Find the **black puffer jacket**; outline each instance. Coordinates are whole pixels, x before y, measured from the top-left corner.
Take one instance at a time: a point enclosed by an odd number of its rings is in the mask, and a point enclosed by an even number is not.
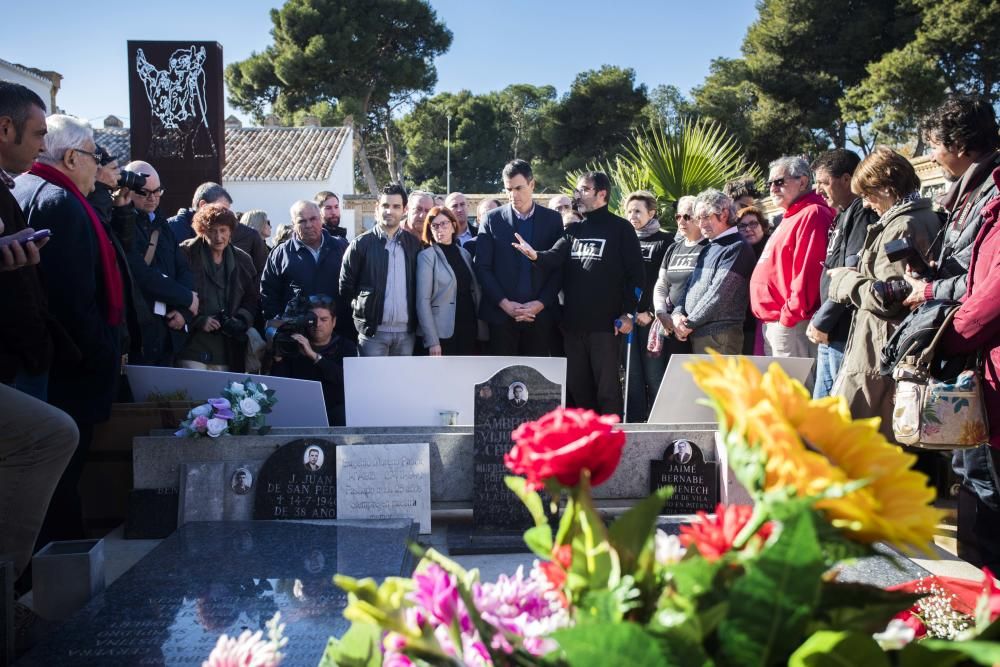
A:
[[[880,373],[884,376],[889,376],[904,357],[920,355],[929,347],[933,339],[947,319],[949,314],[959,307],[958,302],[950,300],[932,300],[923,303],[903,320],[883,348],[880,357]]]

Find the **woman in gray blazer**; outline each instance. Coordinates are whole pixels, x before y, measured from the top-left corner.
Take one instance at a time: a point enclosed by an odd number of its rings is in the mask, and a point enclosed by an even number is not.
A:
[[[451,355],[476,355],[478,325],[477,315],[480,298],[480,289],[473,272],[471,255],[455,241],[459,224],[453,212],[444,207],[434,207],[428,212],[423,229],[423,242],[429,246],[417,255],[416,307],[422,338],[430,356]]]

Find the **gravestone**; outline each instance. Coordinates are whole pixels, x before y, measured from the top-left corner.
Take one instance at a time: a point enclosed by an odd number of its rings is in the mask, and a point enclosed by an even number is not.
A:
[[[260,470],[265,461],[241,459],[236,461],[189,463],[180,463],[180,499],[177,518],[178,526],[193,521],[229,521],[250,520],[254,515],[254,495]]]
[[[258,521],[185,524],[38,645],[17,664],[27,667],[71,667],[202,664],[222,633],[236,638],[244,629],[266,631],[264,624],[279,610],[289,639],[282,667],[317,666],[330,636],[341,637],[350,624],[342,616],[348,597],[331,582],[335,572],[357,577],[409,576],[414,563],[404,543],[416,537],[416,526],[407,520],[355,522],[314,522]]]
[[[174,488],[157,488],[153,489],[134,489],[129,492],[128,509],[124,532],[125,539],[161,539],[166,537],[177,528],[178,506],[178,490]]]
[[[282,446],[269,457],[259,471],[254,496],[253,519],[335,519],[337,498],[336,483],[336,448],[334,442],[312,438],[307,438],[294,441]]]
[[[704,453],[698,445],[686,439],[678,439],[670,443],[664,453],[663,460],[650,460],[650,493],[665,486],[673,486],[673,494],[665,503],[663,513],[668,515],[685,514],[692,514],[700,510],[713,513],[719,501],[719,466],[717,462],[706,461]]]
[[[455,553],[519,552],[526,549],[520,534],[533,524],[531,516],[518,498],[506,486],[504,478],[511,474],[504,464],[504,456],[513,448],[512,431],[525,422],[536,420],[562,404],[562,389],[559,384],[548,380],[534,369],[526,366],[511,366],[502,369],[485,382],[475,385],[475,419],[473,453],[473,527],[471,533],[449,528],[449,552]]]
[[[336,447],[337,511],[340,519],[374,519],[407,518],[417,521],[423,534],[431,533],[430,488],[430,466],[429,443],[406,443],[399,444],[341,445]]]
[[[131,159],[148,161],[156,168],[165,189],[160,201],[161,210],[171,212],[190,205],[191,195],[200,183],[210,181],[221,183],[224,145],[223,55],[221,45],[215,42],[183,41],[129,41],[127,46],[130,110],[130,135]]]

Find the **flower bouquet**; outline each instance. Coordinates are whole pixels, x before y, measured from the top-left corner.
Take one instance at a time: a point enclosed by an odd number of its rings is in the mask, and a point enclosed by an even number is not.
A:
[[[222,397],[211,398],[204,404],[191,409],[174,434],[179,437],[190,437],[197,438],[206,436],[214,438],[224,435],[246,435],[252,432],[263,436],[270,430],[265,417],[277,402],[274,390],[247,377],[243,382],[231,382],[222,391]]]
[[[753,506],[719,506],[712,517],[702,514],[676,537],[657,530],[657,517],[671,491],[661,488],[606,527],[594,506],[590,488],[611,476],[619,461],[625,434],[611,430],[617,419],[563,408],[516,429],[506,463],[514,474],[506,483],[531,512],[536,524],[525,533],[525,542],[539,558],[532,570],[488,584],[432,549],[425,552],[413,578],[389,578],[380,583],[337,576],[334,581],[350,594],[344,615],[353,625],[341,639],[331,639],[322,664],[342,667],[432,665],[624,665],[648,667],[674,665],[837,665],[913,667],[1000,663],[1000,602],[989,574],[965,626],[948,639],[916,638],[911,617],[931,608],[919,605],[928,592],[886,590],[873,586],[838,581],[838,566],[846,560],[878,554],[870,545],[881,540],[908,552],[927,552],[941,513],[931,505],[935,495],[923,475],[910,469],[915,459],[879,435],[877,419],[852,420],[843,398],[814,399],[775,364],[763,375],[747,359],[718,357],[688,366],[717,411],[720,431],[735,474],[753,497]],[[552,531],[538,490],[566,503],[557,529]]]

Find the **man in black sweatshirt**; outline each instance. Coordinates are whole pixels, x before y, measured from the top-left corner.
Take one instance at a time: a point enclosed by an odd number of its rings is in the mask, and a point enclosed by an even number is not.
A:
[[[632,329],[634,312],[638,301],[636,293],[643,281],[643,261],[638,237],[629,222],[607,210],[611,187],[607,174],[591,171],[578,179],[576,192],[579,210],[586,216],[583,221],[568,226],[563,237],[548,251],[536,252],[518,236],[516,247],[543,268],[562,268],[565,299],[562,324],[567,362],[567,391],[569,402],[576,407],[593,409],[605,414],[623,414],[623,398],[619,373],[620,343],[618,335],[627,335]]]

